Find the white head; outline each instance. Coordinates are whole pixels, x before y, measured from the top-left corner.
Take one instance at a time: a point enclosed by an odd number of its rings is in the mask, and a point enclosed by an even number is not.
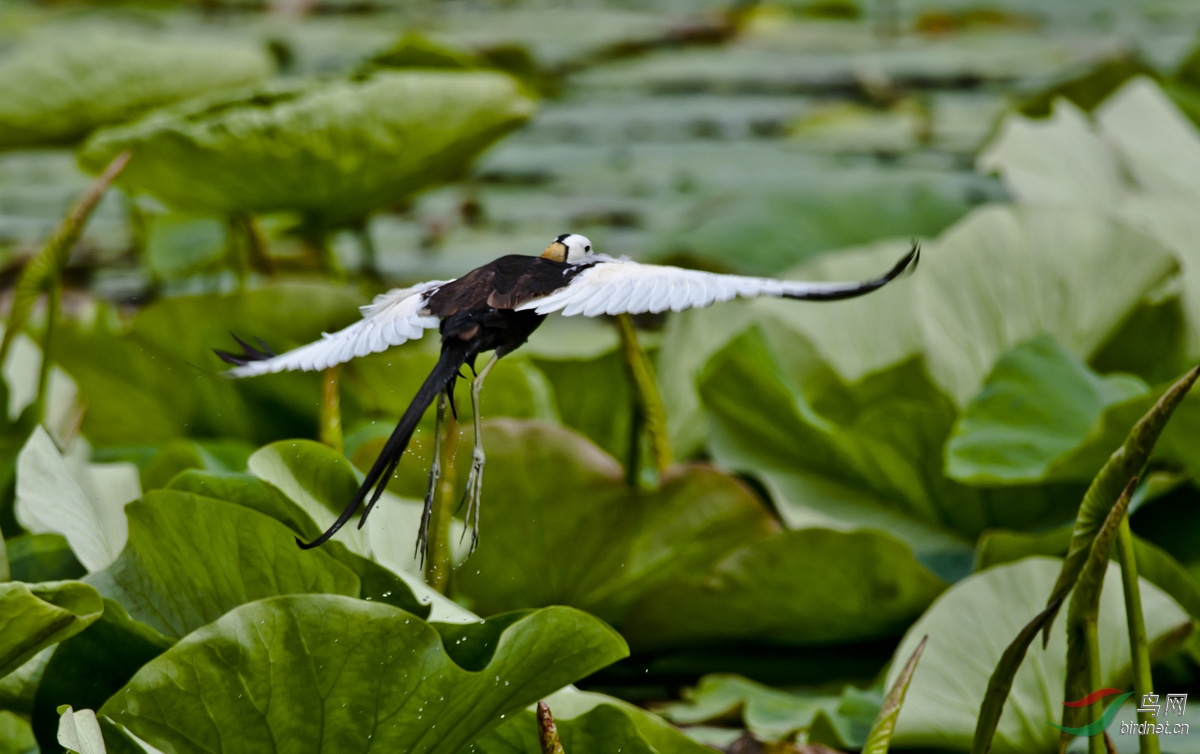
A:
[[[569,233],[558,236],[542,254],[542,257],[570,264],[578,264],[584,262],[594,254],[590,239],[582,235]]]

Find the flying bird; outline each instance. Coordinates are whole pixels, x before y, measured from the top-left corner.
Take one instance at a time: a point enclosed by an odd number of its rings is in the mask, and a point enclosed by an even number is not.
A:
[[[313,542],[296,541],[303,550],[322,545],[349,521],[360,504],[371,494],[358,525],[362,526],[392,476],[424,412],[437,397],[434,453],[416,549],[423,557],[434,493],[439,476],[440,427],[448,401],[453,410],[453,391],[464,364],[472,369],[471,397],[474,420],[474,445],[464,498],[472,551],[478,543],[481,490],[485,461],[480,422],[479,400],[484,380],[497,361],[526,342],[548,314],[595,316],[687,310],[733,299],[766,296],[819,301],[848,299],[877,290],[917,265],[920,247],[914,242],[910,251],[887,273],[873,280],[841,283],[805,282],[720,274],[636,262],[595,253],[589,239],[576,233],[559,235],[540,256],[505,255],[454,280],[427,282],[381,294],[361,309],[362,320],[309,344],[277,356],[260,340],[257,348],[234,336],[242,352],[214,351],[223,360],[236,366],[224,373],[231,377],[247,377],[289,370],[320,370],[423,337],[426,330],[439,329],[442,341],[440,357],[400,420],[362,484],[337,520]],[[474,369],[478,355],[491,350],[492,356],[481,370]]]

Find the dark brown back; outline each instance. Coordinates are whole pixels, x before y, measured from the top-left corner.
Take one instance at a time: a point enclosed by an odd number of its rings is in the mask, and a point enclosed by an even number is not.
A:
[[[428,306],[431,314],[443,319],[457,313],[488,308],[501,309],[513,309],[533,299],[550,294],[568,284],[572,278],[588,266],[567,264],[540,257],[517,255],[507,255],[472,271],[454,281],[440,287],[429,299]]]

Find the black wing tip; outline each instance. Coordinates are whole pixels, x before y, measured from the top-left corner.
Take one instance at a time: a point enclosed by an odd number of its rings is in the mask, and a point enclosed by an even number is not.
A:
[[[911,242],[912,245],[910,251],[900,260],[889,274],[885,276],[887,281],[895,279],[903,275],[911,274],[915,273],[920,261],[920,242],[914,238]]]
[[[275,357],[276,353],[260,338],[255,338],[259,348],[250,345],[235,333],[230,332],[231,336],[242,349],[242,353],[235,353],[218,349],[212,349],[215,355],[223,361],[235,366],[243,366],[251,362],[265,360]]]

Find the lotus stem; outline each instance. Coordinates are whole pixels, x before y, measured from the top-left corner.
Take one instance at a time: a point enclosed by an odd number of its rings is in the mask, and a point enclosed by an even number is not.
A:
[[[276,270],[274,262],[270,256],[267,241],[254,215],[244,214],[235,217],[235,223],[244,239],[248,253],[248,260],[250,267],[268,276],[273,276]]]
[[[1153,693],[1149,647],[1142,608],[1133,538],[1127,514],[1122,519],[1118,532],[1116,547],[1122,575],[1124,599],[1133,669],[1135,696],[1139,701],[1146,695]],[[1154,732],[1138,736],[1140,754],[1159,754],[1160,750],[1158,738]],[[1149,712],[1138,712],[1138,722],[1152,724]]]
[[[364,218],[355,225],[354,229],[361,255],[361,272],[369,278],[377,280],[381,277],[378,267],[377,256],[377,250],[370,232],[369,222],[368,218]]]
[[[622,352],[634,386],[636,400],[649,437],[651,456],[660,477],[671,464],[671,451],[668,434],[665,410],[650,361],[640,346],[631,316],[627,314],[620,314],[615,317],[622,346]],[[636,469],[627,469],[627,478],[637,481]],[[637,461],[636,453],[631,447],[631,456]],[[630,443],[636,447],[636,439]]]
[[[108,188],[129,162],[131,152],[123,152],[112,160],[103,172],[68,213],[44,247],[25,266],[16,284],[12,303],[3,338],[0,342],[0,365],[6,360],[12,341],[25,324],[38,296],[60,282],[62,271],[68,263],[71,252],[92,213]]]
[[[333,251],[326,226],[318,217],[305,216],[302,227],[302,240],[315,257],[321,270],[330,277],[338,281],[346,279],[346,274]]]
[[[324,370],[322,377],[322,397],[320,413],[320,441],[340,453],[344,451],[344,442],[340,411],[340,401],[338,371],[338,366],[334,365]]]
[[[425,559],[425,578],[430,587],[443,595],[449,591],[453,565],[451,531],[455,509],[456,469],[455,461],[459,437],[459,428],[457,419],[451,410],[443,417],[440,464],[441,475],[431,512],[428,549]]]
[[[1100,658],[1098,631],[1098,614],[1094,612],[1085,617],[1083,626],[1086,651],[1088,684],[1090,689],[1099,689],[1103,687]],[[1088,738],[1089,754],[1107,754],[1106,747],[1103,735],[1093,735]]]
[[[47,409],[48,399],[49,378],[52,366],[51,351],[53,334],[59,314],[62,291],[60,282],[56,279],[51,284],[47,297],[46,321],[41,344],[42,356],[38,377],[36,401],[37,401],[36,415],[38,423],[44,421]]]

